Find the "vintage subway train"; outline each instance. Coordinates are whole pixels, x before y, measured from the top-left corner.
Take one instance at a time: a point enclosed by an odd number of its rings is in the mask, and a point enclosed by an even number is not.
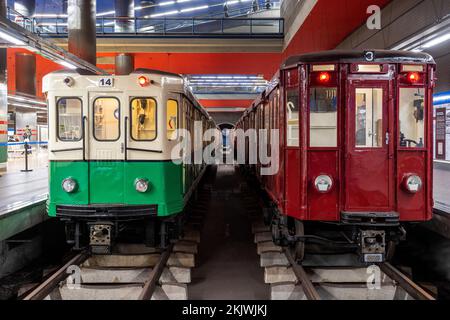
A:
[[[182,127],[193,134],[195,121],[201,122],[200,131],[216,128],[215,123],[189,90],[182,76],[153,70],[139,69],[128,75],[117,76],[83,75],[75,71],[58,71],[46,75],[43,80],[43,89],[49,105],[49,184],[48,215],[66,220],[67,239],[77,248],[82,248],[90,245],[97,252],[109,252],[113,239],[128,229],[142,237],[148,245],[166,246],[169,240],[178,235],[183,211],[206,169],[206,163],[195,164],[173,161],[172,150],[180,140],[177,129]],[[193,148],[203,148],[201,144]]]
[[[277,244],[290,246],[299,261],[303,259],[306,245],[323,252],[330,249],[358,250],[364,262],[380,262],[388,259],[396,245],[405,235],[405,224],[431,220],[433,208],[432,131],[433,126],[432,99],[435,82],[435,62],[431,56],[422,52],[370,50],[366,51],[333,51],[305,54],[288,58],[274,77],[269,88],[255,101],[238,122],[236,129],[279,129],[279,170],[275,175],[261,176],[261,162],[249,163],[247,155],[244,170],[254,176],[273,206],[269,213],[273,238]]]

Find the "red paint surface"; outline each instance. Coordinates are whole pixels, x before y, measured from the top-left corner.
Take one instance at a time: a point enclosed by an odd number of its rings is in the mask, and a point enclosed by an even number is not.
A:
[[[208,108],[221,107],[235,107],[239,108],[246,107],[250,106],[253,100],[205,100],[203,99],[199,101],[201,105]]]
[[[309,52],[333,49],[345,39],[350,34],[364,23],[369,16],[366,12],[369,5],[376,5],[383,7],[388,4],[391,0],[319,0],[311,12],[282,55],[284,59],[292,55]]]
[[[54,71],[58,70],[63,69],[63,67],[41,56],[36,55],[36,92],[37,96],[43,96],[42,92],[42,78],[47,74]],[[8,48],[7,51],[8,88],[8,92],[15,92],[16,88],[15,83],[15,52],[30,52],[24,49]],[[20,76],[30,76],[28,75],[17,75]]]
[[[385,74],[381,74],[376,78],[372,75],[347,73],[351,65],[339,65],[341,81],[334,83],[338,88],[338,145],[334,148],[308,147],[309,134],[309,90],[311,86],[319,86],[310,81],[304,65],[299,67],[300,80],[298,84],[300,100],[300,147],[286,147],[286,139],[280,138],[280,163],[284,163],[284,171],[280,170],[276,176],[257,176],[261,184],[281,212],[296,219],[316,221],[339,221],[341,211],[374,213],[379,212],[398,212],[402,221],[424,221],[432,218],[432,188],[433,182],[432,159],[432,89],[433,65],[429,65],[421,84],[411,84],[407,87],[427,87],[425,110],[425,131],[427,132],[423,148],[407,148],[399,146],[398,86],[405,86],[400,80],[404,75],[395,73],[401,68],[392,63],[387,66]],[[383,127],[381,132],[389,132],[390,140],[388,145],[383,134],[381,147],[372,149],[366,148],[355,148],[355,89],[360,87],[383,88]],[[237,128],[268,128],[264,118],[258,118],[260,123],[247,120],[253,113],[270,112],[271,104],[266,102],[257,105],[248,115],[237,123]],[[320,174],[328,174],[333,178],[334,186],[328,193],[322,194],[317,192],[313,184],[314,179]],[[417,174],[422,178],[423,188],[415,194],[409,193],[402,185],[404,177],[410,174]],[[293,70],[283,70],[280,77],[286,79],[280,83],[280,114],[284,115],[286,111],[284,98],[290,74],[297,73]],[[282,200],[276,182],[277,176],[282,178]],[[279,125],[280,131],[285,131],[285,121],[280,121]]]

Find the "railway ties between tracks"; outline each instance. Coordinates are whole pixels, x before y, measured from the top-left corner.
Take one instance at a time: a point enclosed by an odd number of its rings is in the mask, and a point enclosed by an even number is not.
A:
[[[260,264],[265,270],[265,282],[271,286],[271,300],[278,300],[412,300],[436,300],[433,296],[413,281],[404,273],[389,263],[384,263],[372,266],[349,267],[317,266],[300,265],[295,262],[289,250],[275,245],[272,241],[270,230],[259,216],[252,225],[252,230],[260,259]]]

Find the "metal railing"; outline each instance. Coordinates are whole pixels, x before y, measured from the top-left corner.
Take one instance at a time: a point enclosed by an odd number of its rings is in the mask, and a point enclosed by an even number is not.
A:
[[[97,17],[97,35],[100,37],[190,37],[227,37],[252,38],[256,37],[271,38],[280,38],[284,37],[284,18],[241,18],[237,17],[227,18],[222,17],[218,18],[205,17],[181,18],[140,18],[118,17],[105,17]],[[8,7],[7,14],[8,19],[16,23],[29,31],[43,36],[52,37],[62,37],[67,36],[67,17],[35,18],[26,17],[14,10]]]

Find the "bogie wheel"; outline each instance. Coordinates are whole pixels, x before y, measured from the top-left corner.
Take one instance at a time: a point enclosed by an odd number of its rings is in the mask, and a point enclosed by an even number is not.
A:
[[[299,262],[303,261],[305,252],[305,242],[303,241],[297,241],[290,247],[291,253],[295,261]],[[296,220],[295,219],[294,226],[294,232],[295,236],[304,236],[304,225],[302,221]]]

